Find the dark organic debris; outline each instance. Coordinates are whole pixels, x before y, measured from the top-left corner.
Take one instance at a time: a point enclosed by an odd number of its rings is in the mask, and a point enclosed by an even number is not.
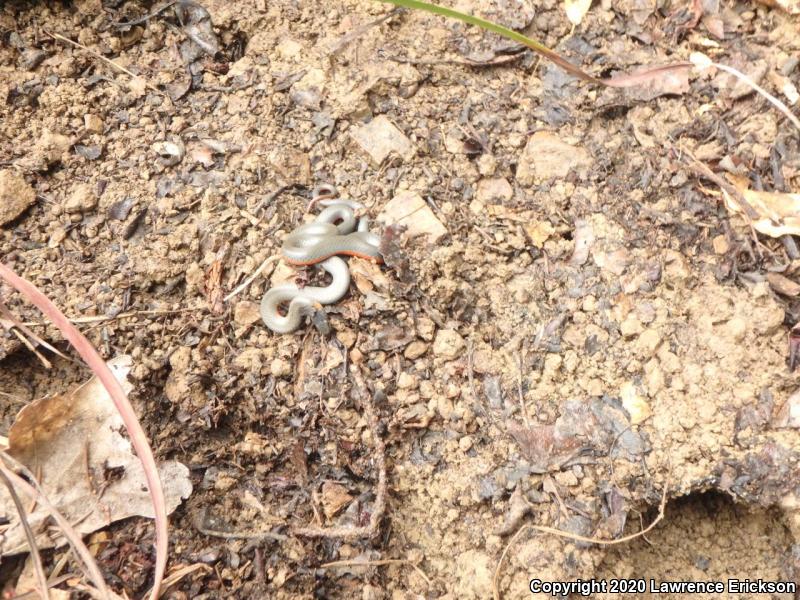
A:
[[[775,505],[791,493],[798,493],[800,485],[800,454],[774,442],[768,442],[757,452],[749,453],[741,460],[723,460],[714,471],[718,488],[743,501],[767,507]]]

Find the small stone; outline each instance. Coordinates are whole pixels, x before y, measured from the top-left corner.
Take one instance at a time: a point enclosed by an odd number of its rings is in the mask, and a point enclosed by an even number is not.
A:
[[[489,204],[495,201],[507,201],[512,199],[513,195],[513,189],[509,182],[504,178],[493,178],[489,179],[481,179],[478,183],[476,194],[477,201],[484,204]]]
[[[459,439],[459,447],[462,452],[468,452],[472,447],[474,442],[471,436],[465,435]]]
[[[531,221],[523,225],[525,232],[534,246],[538,248],[542,248],[547,240],[555,233],[556,229],[549,221]]]
[[[713,239],[712,243],[714,251],[717,255],[726,255],[730,248],[730,245],[725,235],[718,235]]]
[[[23,177],[14,171],[10,170],[0,170],[0,226],[4,225],[9,222],[15,219],[25,211],[30,205],[34,203],[36,196],[34,189],[25,181]]]
[[[452,360],[458,357],[462,352],[465,346],[465,342],[461,336],[457,331],[450,329],[445,329],[438,332],[433,344],[433,351],[436,356],[448,360]]]
[[[435,334],[436,327],[434,321],[427,317],[419,317],[416,322],[417,328],[417,333],[424,341],[431,341]]]
[[[385,115],[379,115],[367,124],[353,129],[350,134],[359,147],[369,156],[373,166],[378,167],[391,155],[395,154],[406,160],[413,158],[416,149],[402,131],[398,128]]]
[[[428,348],[428,344],[419,340],[415,340],[410,343],[406,348],[404,352],[404,357],[411,360],[414,360],[421,357],[426,353]]]
[[[740,317],[733,317],[726,323],[725,328],[729,336],[736,342],[741,342],[745,337],[748,329],[748,325],[746,320]]]
[[[401,192],[386,204],[384,209],[378,217],[378,221],[386,225],[391,224],[398,224],[406,227],[406,234],[413,238],[419,236],[426,235],[429,243],[434,244],[440,241],[447,233],[446,227],[442,224],[419,194],[412,192]]]
[[[276,47],[276,49],[281,58],[288,59],[296,59],[304,49],[303,45],[295,40],[290,38],[288,38],[281,41]]]
[[[453,402],[449,399],[443,396],[439,396],[436,400],[436,409],[442,418],[442,419],[446,421],[450,420],[454,410],[454,406]]]
[[[491,176],[495,171],[497,167],[497,160],[492,154],[484,153],[478,158],[477,163],[479,173],[483,176]]]
[[[661,342],[661,335],[656,329],[647,329],[638,337],[638,345],[646,355],[648,357],[653,355]]]
[[[528,141],[519,159],[516,175],[517,181],[523,185],[531,185],[539,181],[565,177],[571,171],[575,171],[582,176],[586,174],[593,163],[591,156],[585,149],[562,141],[557,135],[546,131],[540,131],[533,134]]]
[[[284,359],[278,358],[274,358],[270,365],[270,370],[271,374],[275,377],[282,377],[290,375],[292,371],[292,367],[290,363]]]
[[[631,312],[626,319],[620,324],[620,331],[624,337],[632,337],[640,334],[643,330],[643,326],[637,317]]]
[[[667,250],[664,255],[664,263],[663,282],[671,284],[676,284],[686,280],[691,273],[684,256],[679,252],[672,250]]]
[[[353,330],[347,329],[336,332],[336,336],[338,340],[344,347],[348,348],[352,348],[357,338],[356,334]]]
[[[238,353],[233,360],[233,364],[241,369],[259,373],[263,364],[263,350],[260,348],[246,348]]]
[[[98,116],[90,113],[84,114],[84,126],[87,131],[93,133],[99,134],[103,132],[104,124],[103,120]]]
[[[399,376],[397,382],[397,387],[400,389],[416,389],[419,383],[418,378],[414,375],[405,372],[401,372]]]
[[[178,371],[184,373],[188,372],[189,370],[191,359],[191,348],[187,346],[181,346],[172,353],[169,358],[169,363],[172,370]]]
[[[94,187],[87,183],[82,183],[77,185],[69,197],[64,204],[64,209],[67,213],[74,214],[89,211],[95,208],[99,202]]]
[[[250,325],[260,320],[259,306],[257,303],[250,301],[239,301],[234,308],[234,323],[239,326],[245,326]]]
[[[627,381],[622,384],[620,388],[620,399],[623,406],[630,416],[631,424],[636,425],[647,419],[651,414],[651,410],[643,395],[639,393],[636,385],[632,381]]]

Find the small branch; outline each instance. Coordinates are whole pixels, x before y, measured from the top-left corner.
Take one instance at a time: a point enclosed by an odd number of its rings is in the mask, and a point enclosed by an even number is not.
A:
[[[166,569],[168,549],[168,521],[165,498],[156,463],[146,435],[120,383],[88,339],[73,325],[69,322],[61,310],[34,285],[0,262],[0,277],[13,287],[44,313],[61,332],[64,337],[75,349],[105,388],[120,414],[134,449],[142,464],[154,510],[156,538],[156,554],[154,584],[151,600],[157,600],[162,580]],[[101,576],[102,590],[107,590]]]
[[[124,67],[83,45],[57,33],[52,33],[43,29],[44,33],[55,39],[69,44],[90,54],[97,59],[98,59],[121,72],[126,74],[135,79],[141,79],[147,88],[164,97],[169,98],[169,96],[151,84],[141,76],[137,75]]]
[[[39,550],[36,544],[36,540],[27,518],[25,509],[13,485],[5,473],[0,469],[0,477],[7,488],[17,510],[30,550],[34,568],[40,593],[43,600],[50,600],[49,587],[42,563]]]
[[[350,541],[362,538],[371,538],[376,536],[386,508],[387,482],[386,451],[385,443],[380,434],[380,423],[375,409],[373,396],[369,392],[360,373],[357,368],[352,368],[354,387],[360,400],[370,427],[375,446],[375,459],[378,471],[378,482],[376,486],[375,497],[369,524],[363,527],[331,527],[327,528],[309,527],[294,528],[291,532],[298,536],[340,539]]]
[[[266,268],[270,264],[280,259],[280,255],[273,255],[264,260],[260,266],[243,282],[227,295],[223,298],[223,302],[227,303],[234,297],[250,285]]]
[[[42,505],[56,521],[73,550],[80,558],[79,562],[86,571],[101,595],[105,600],[111,599],[112,595],[105,582],[98,566],[88,549],[83,542],[80,536],[65,517],[53,506],[41,490],[37,481],[29,470],[6,452],[0,452],[0,471],[18,488]],[[31,482],[30,484],[6,465],[4,461],[8,462],[17,470],[23,473]]]
[[[422,569],[416,564],[406,559],[382,559],[371,561],[347,560],[334,561],[320,565],[320,568],[351,567],[361,567],[395,565],[409,565],[416,570],[419,575],[423,578],[430,588],[432,582]]]
[[[669,484],[668,478],[663,487],[658,516],[651,522],[649,526],[633,534],[610,540],[582,536],[550,527],[528,524],[521,526],[508,542],[498,562],[493,579],[493,594],[494,600],[501,600],[498,582],[503,561],[509,550],[521,535],[528,530],[533,530],[576,541],[607,546],[621,544],[646,535],[664,518]]]

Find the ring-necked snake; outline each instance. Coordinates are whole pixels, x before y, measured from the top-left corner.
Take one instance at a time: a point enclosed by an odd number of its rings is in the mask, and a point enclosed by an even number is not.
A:
[[[286,237],[281,251],[284,258],[290,265],[307,266],[318,264],[332,276],[332,283],[326,287],[307,286],[302,288],[289,284],[274,287],[265,294],[260,305],[260,314],[266,326],[277,333],[289,333],[298,328],[303,316],[311,314],[322,305],[335,303],[345,295],[349,287],[350,273],[347,264],[338,255],[355,256],[378,262],[383,262],[379,250],[380,238],[368,230],[369,221],[365,218],[356,219],[355,211],[365,208],[359,202],[341,199],[315,200],[325,208],[313,222],[301,226]],[[288,309],[285,316],[280,314],[279,307],[288,302]]]

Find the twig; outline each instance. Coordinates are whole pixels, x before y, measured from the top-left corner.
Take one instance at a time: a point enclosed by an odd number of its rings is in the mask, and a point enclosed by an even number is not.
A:
[[[56,521],[73,550],[80,558],[79,562],[86,571],[98,589],[101,597],[107,600],[113,596],[107,587],[97,564],[78,533],[72,527],[69,522],[50,502],[39,487],[38,482],[27,468],[5,452],[0,452],[0,470],[13,484],[39,503],[45,508]],[[22,472],[31,482],[30,484],[6,465],[4,461],[8,462],[16,469]]]
[[[0,475],[9,492],[17,510],[30,550],[34,568],[41,596],[45,600],[49,600],[49,588],[36,541],[27,518],[25,510],[19,497],[12,483],[4,472],[0,470]]]
[[[749,77],[740,71],[730,66],[714,62],[706,55],[698,52],[692,54],[690,59],[697,68],[702,71],[710,67],[714,67],[730,74],[744,83],[763,97],[788,118],[796,128],[800,131],[800,121],[783,102],[765,90]]]
[[[347,560],[334,561],[320,565],[320,568],[330,568],[352,566],[380,566],[400,564],[406,564],[412,566],[425,581],[430,588],[432,582],[422,569],[415,563],[406,559],[382,559],[371,561]]]
[[[209,536],[227,539],[234,539],[257,540],[271,539],[277,541],[284,541],[289,538],[284,535],[275,533],[268,531],[239,531],[229,532],[208,528],[204,526],[199,521],[194,523],[195,527],[199,532]]]
[[[43,30],[45,34],[49,35],[53,38],[67,43],[75,47],[85,51],[100,60],[135,79],[141,79],[147,88],[164,97],[169,99],[169,96],[148,82],[144,77],[137,75],[126,68],[100,54],[84,45],[74,41],[59,34]]]
[[[530,529],[544,533],[554,535],[576,541],[607,546],[620,544],[630,541],[639,537],[643,537],[655,527],[665,516],[665,509],[669,484],[668,478],[663,487],[658,516],[645,528],[633,534],[610,540],[601,539],[582,536],[554,528],[544,526],[528,524],[522,525],[509,541],[500,558],[493,577],[493,594],[494,600],[500,600],[498,581],[503,561],[510,548],[523,533]]]
[[[531,527],[531,525],[527,524],[520,527],[517,532],[513,535],[504,549],[499,560],[492,580],[493,592],[493,596],[494,600],[500,600],[500,596],[498,582],[501,570],[501,567],[507,553],[512,546],[521,535]]]
[[[156,559],[153,592],[150,600],[157,600],[167,563],[168,541],[168,522],[165,498],[154,457],[145,433],[121,385],[102,358],[89,341],[39,289],[0,262],[0,276],[44,313],[61,332],[66,340],[71,344],[104,386],[111,397],[124,423],[131,442],[142,464],[154,509],[156,537]]]
[[[264,271],[268,265],[280,259],[280,255],[273,255],[264,260],[260,266],[243,282],[225,297],[223,298],[223,302],[227,303],[229,301],[235,296],[251,284],[260,273]]]
[[[213,569],[207,565],[202,563],[196,563],[178,569],[170,575],[165,578],[162,584],[162,590],[161,597],[167,592],[170,587],[174,585],[183,578],[199,570],[204,570],[211,573]]]
[[[334,55],[338,54],[348,45],[353,41],[374,27],[388,20],[396,15],[401,13],[404,9],[396,7],[384,15],[357,28],[343,36],[331,47],[329,51],[330,55]]]
[[[734,186],[715,173],[706,165],[693,156],[687,149],[681,148],[679,152],[687,155],[692,160],[686,165],[700,176],[705,177],[713,182],[734,198],[741,208],[746,218],[752,227],[752,220],[757,220],[761,217],[739,190]]]
[[[72,360],[53,346],[30,330],[25,324],[18,321],[1,300],[0,301],[0,315],[11,322],[14,327],[19,328],[22,333],[23,333],[39,345],[45,348],[64,359],[70,361]]]
[[[499,426],[492,413],[489,409],[484,406],[479,397],[474,382],[474,370],[473,366],[474,358],[474,348],[472,338],[468,342],[467,354],[468,368],[467,374],[471,393],[476,404],[498,430],[502,430]]]
[[[184,309],[166,310],[145,310],[124,312],[116,315],[100,315],[81,317],[67,318],[70,323],[75,324],[87,324],[110,321],[132,317],[150,315],[157,316],[162,315],[179,314],[185,312],[196,312],[203,309],[193,308],[182,308]],[[27,322],[20,325],[35,326],[44,326],[45,322]]]
[[[386,506],[387,483],[386,450],[385,443],[380,434],[380,423],[375,409],[373,396],[369,393],[362,376],[355,365],[351,365],[354,382],[354,388],[361,401],[362,407],[369,423],[375,446],[375,459],[378,471],[378,482],[375,489],[375,500],[372,508],[369,525],[361,527],[331,527],[327,528],[313,527],[301,527],[292,529],[292,533],[298,536],[342,539],[350,541],[360,538],[371,538],[377,535],[380,524],[385,512]]]
[[[150,13],[132,21],[124,22],[115,22],[111,24],[119,29],[129,28],[144,23],[179,2],[181,0],[170,0],[170,1],[157,8]]]

